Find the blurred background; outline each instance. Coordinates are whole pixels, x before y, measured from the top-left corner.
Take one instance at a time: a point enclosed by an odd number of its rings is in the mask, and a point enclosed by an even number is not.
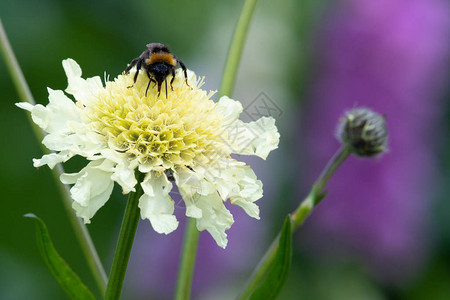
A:
[[[389,152],[373,160],[349,157],[326,186],[329,194],[295,235],[293,265],[280,299],[450,299],[450,139],[450,90],[448,85],[450,12],[449,2],[445,0],[303,0],[261,1],[257,5],[244,51],[233,97],[243,103],[248,121],[254,111],[276,118],[281,137],[279,149],[271,153],[266,161],[245,158],[264,185],[264,196],[260,201],[261,221],[250,219],[238,208],[231,208],[236,224],[228,231],[229,243],[226,250],[219,248],[208,234],[201,234],[192,299],[233,299],[282,225],[284,216],[295,208],[306,195],[312,183],[339,146],[335,136],[335,126],[344,112],[356,106],[369,107],[386,116],[390,135]],[[68,85],[60,62],[69,56],[81,65],[85,77],[107,74],[112,78],[123,71],[132,58],[138,56],[149,42],[164,42],[192,70],[206,78],[205,90],[218,90],[229,44],[244,1],[108,1],[16,0],[0,2],[0,17],[36,101],[47,105],[47,87],[64,90]],[[0,299],[67,299],[36,250],[34,223],[22,215],[33,212],[45,221],[58,251],[88,286],[99,295],[69,223],[51,174],[47,167],[35,169],[31,160],[42,155],[40,143],[34,136],[24,112],[13,105],[19,100],[3,59],[0,63],[0,126],[1,130],[0,165]],[[123,299],[172,299],[184,227],[167,236],[155,234],[148,222],[140,222],[125,282]],[[88,227],[105,267],[109,270],[126,199],[116,187],[112,198],[95,216]],[[81,169],[85,162],[75,159],[65,166],[72,172]],[[183,223],[184,208],[180,204],[176,209],[177,218]]]

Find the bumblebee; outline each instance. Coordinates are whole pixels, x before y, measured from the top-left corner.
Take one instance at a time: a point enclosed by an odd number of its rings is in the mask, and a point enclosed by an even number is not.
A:
[[[134,80],[133,85],[129,86],[129,88],[133,87],[137,80],[140,70],[142,69],[146,72],[149,79],[145,95],[146,97],[151,81],[158,85],[158,96],[159,98],[162,83],[165,82],[166,94],[167,99],[167,76],[172,73],[172,78],[170,82],[171,91],[173,88],[172,84],[175,78],[175,69],[178,63],[179,63],[184,73],[186,83],[189,87],[187,80],[187,71],[186,67],[182,61],[172,54],[168,47],[160,43],[151,43],[146,45],[147,49],[138,57],[132,60],[128,67],[124,70],[125,74],[128,74],[132,67],[136,65],[136,72],[134,76]]]

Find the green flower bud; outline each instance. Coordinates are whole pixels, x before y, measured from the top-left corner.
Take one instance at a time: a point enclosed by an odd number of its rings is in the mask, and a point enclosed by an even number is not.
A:
[[[357,156],[366,157],[372,157],[381,153],[387,149],[388,137],[388,133],[385,121],[385,117],[367,108],[356,108],[344,114],[346,115],[342,119],[337,132],[338,139]]]

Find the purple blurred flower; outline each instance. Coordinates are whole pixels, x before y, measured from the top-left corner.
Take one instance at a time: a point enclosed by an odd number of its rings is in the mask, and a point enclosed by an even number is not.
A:
[[[390,138],[389,152],[378,159],[372,160],[350,157],[340,168],[328,184],[329,195],[314,213],[305,229],[307,239],[317,250],[329,253],[346,253],[364,258],[375,271],[386,279],[398,279],[406,271],[410,272],[419,266],[429,242],[427,235],[427,211],[433,194],[432,186],[435,174],[433,154],[434,138],[440,135],[437,126],[441,117],[440,107],[447,63],[449,24],[449,4],[443,0],[347,0],[330,18],[324,38],[321,74],[315,87],[311,107],[305,121],[306,140],[301,144],[308,145],[308,166],[303,169],[319,172],[339,146],[333,135],[338,119],[347,110],[357,106],[364,106],[386,115]]]

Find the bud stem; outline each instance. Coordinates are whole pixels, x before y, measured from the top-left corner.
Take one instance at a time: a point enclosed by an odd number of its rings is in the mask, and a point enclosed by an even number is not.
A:
[[[329,161],[322,172],[314,183],[308,195],[305,200],[301,202],[301,203],[293,213],[291,213],[292,231],[296,230],[304,221],[309,214],[316,205],[322,200],[325,195],[323,192],[323,188],[339,166],[351,153],[350,149],[344,146],[339,150],[335,154]]]
[[[344,146],[338,150],[328,163],[318,178],[314,183],[308,195],[300,204],[295,211],[290,214],[292,233],[302,225],[307,217],[310,215],[314,207],[322,200],[325,195],[322,190],[336,170],[351,153],[350,149]],[[243,292],[236,298],[240,300],[248,299],[264,277],[271,265],[276,253],[278,246],[280,237],[280,233],[279,233],[257,266],[248,280],[243,290]]]

